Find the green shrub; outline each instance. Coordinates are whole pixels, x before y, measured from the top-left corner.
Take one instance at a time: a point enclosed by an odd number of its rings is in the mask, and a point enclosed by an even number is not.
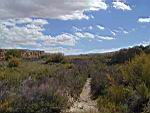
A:
[[[150,94],[149,90],[144,83],[139,85],[138,84],[137,88],[136,88],[139,95],[143,100],[148,100],[150,96]]]
[[[137,86],[144,83],[149,90],[150,88],[150,71],[149,69],[150,65],[149,58],[150,60],[150,55],[146,55],[144,54],[140,56],[138,56],[130,62],[127,65],[123,66],[121,70],[123,75],[124,75],[124,79],[130,83],[130,85],[136,89],[137,89],[136,86]]]
[[[61,110],[65,109],[65,108],[67,104],[67,102],[66,98],[60,95],[56,94],[51,94],[51,92],[47,93],[49,94],[43,94],[37,93],[33,95],[32,99],[24,97],[16,98],[15,96],[16,100],[12,103],[12,110],[13,112],[26,113],[55,113],[53,112],[57,113],[60,113]]]
[[[109,85],[109,82],[107,76],[107,67],[106,66],[101,64],[101,65],[97,67],[97,65],[93,66],[94,69],[93,70],[90,66],[91,71],[90,72],[91,76],[92,74],[91,78],[92,76],[91,86],[92,92],[91,90],[92,96],[92,98],[95,99],[99,96],[106,95],[106,91]]]
[[[115,64],[124,63],[132,59],[137,55],[139,55],[144,52],[143,51],[141,48],[138,48],[134,47],[136,48],[123,49],[115,53],[114,54],[111,59],[110,64]]]
[[[72,69],[74,65],[70,63],[66,63],[65,65],[64,63],[64,67],[67,69]]]
[[[51,85],[47,79],[45,81],[41,80],[35,81],[29,80],[25,80],[22,84],[17,90],[13,91],[9,91],[9,95],[8,96],[2,103],[0,100],[0,113],[55,113],[60,113],[61,110],[66,108],[67,104],[67,97],[62,95],[61,93],[57,93],[56,89],[52,88],[51,89]]]
[[[54,65],[41,64],[41,62],[34,61],[30,61],[22,60],[21,64],[17,67],[13,68],[4,67],[0,67],[0,84],[1,86],[1,82],[7,82],[7,85],[9,85],[9,88],[1,89],[0,87],[0,95],[3,95],[3,93],[5,90],[8,94],[5,99],[3,96],[0,99],[6,100],[1,105],[5,105],[3,110],[5,110],[5,112],[0,111],[0,113],[11,113],[25,108],[24,112],[22,111],[20,112],[24,113],[28,113],[30,112],[27,112],[32,110],[36,113],[35,111],[37,110],[37,113],[46,113],[44,109],[49,109],[51,110],[56,107],[61,108],[65,108],[67,105],[67,107],[72,104],[68,104],[67,100],[67,96],[72,97],[76,100],[78,98],[87,79],[88,74],[87,67],[88,66],[86,62],[81,65],[79,64],[70,63],[66,63],[62,64],[63,63],[52,64]],[[19,60],[18,58],[13,58],[8,61],[14,61],[14,59],[18,59]],[[14,63],[12,63],[10,67],[15,67]],[[48,89],[44,89],[47,87],[47,83],[49,85]],[[8,105],[6,105],[8,100],[10,100],[9,101]],[[42,111],[44,112],[40,111],[40,107]],[[8,111],[11,110],[11,112]],[[82,61],[78,62],[79,63]],[[40,90],[43,89],[42,91]]]
[[[6,60],[8,60],[12,58],[13,57],[20,58],[21,56],[21,51],[20,50],[12,49],[13,50],[8,50],[5,55],[6,56]]]
[[[104,97],[99,97],[98,100],[97,104],[98,103],[97,107],[98,106],[99,113],[128,113],[128,110],[126,105],[117,104],[112,101],[111,101],[108,99]]]
[[[19,59],[17,58],[11,58],[8,63],[8,67],[12,67],[10,68],[14,67],[18,67],[20,64],[21,63]]]
[[[128,88],[127,90],[126,88],[119,86],[112,86],[110,87],[109,87],[108,91],[108,95],[109,99],[117,104],[124,103],[126,101],[129,94]]]
[[[132,87],[133,91],[134,89],[135,94],[133,95],[132,96],[131,103],[128,105],[130,106],[132,111],[136,112],[140,112],[142,111],[144,107],[147,103],[150,98],[150,71],[149,69],[150,65],[149,58],[150,60],[150,55],[142,54],[144,55],[137,56],[131,61],[127,64],[121,67],[121,71],[123,75],[124,79],[124,80],[128,82],[128,86]]]
[[[47,59],[46,64],[51,63],[62,63],[64,59],[64,54],[60,53],[55,53],[57,54],[52,54],[50,55],[48,61]]]

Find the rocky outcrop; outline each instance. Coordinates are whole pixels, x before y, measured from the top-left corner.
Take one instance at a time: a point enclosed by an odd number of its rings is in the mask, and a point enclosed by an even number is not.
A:
[[[38,58],[44,55],[44,51],[32,50],[21,50],[21,57],[26,58]]]
[[[17,51],[19,51],[22,58],[38,58],[44,55],[46,53],[44,51],[34,50],[33,50],[20,49]],[[11,50],[9,49],[0,49],[0,60],[4,60],[6,56],[6,53]]]

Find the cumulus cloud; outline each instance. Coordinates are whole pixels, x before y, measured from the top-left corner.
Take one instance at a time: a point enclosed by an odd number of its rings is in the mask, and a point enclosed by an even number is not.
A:
[[[113,37],[105,36],[101,36],[94,34],[96,33],[85,32],[78,28],[74,26],[73,27],[75,30],[75,32],[71,33],[62,33],[58,35],[54,36],[50,35],[51,34],[47,35],[44,34],[45,30],[45,25],[49,23],[48,22],[46,19],[38,19],[26,18],[22,18],[20,19],[14,19],[0,20],[0,48],[22,48],[39,49],[46,50],[46,51],[54,49],[54,52],[58,47],[63,46],[61,47],[66,46],[67,48],[63,48],[63,51],[67,51],[68,49],[68,48],[75,47],[76,44],[82,39],[89,40],[87,41],[94,40],[98,41],[109,40],[113,40]]]
[[[117,0],[113,2],[113,7],[117,9],[125,11],[125,10],[130,11],[133,9],[127,4],[122,1],[118,0]]]
[[[65,20],[72,19],[70,20],[77,19],[89,19],[90,17],[85,14],[85,12],[90,11],[106,10],[108,7],[108,6],[105,2],[105,0],[0,0],[0,17],[1,19],[12,18],[17,18],[34,17],[45,18],[60,19]]]
[[[21,47],[27,48],[31,48],[35,49],[39,48],[41,49],[45,48],[49,48],[53,46],[58,46],[62,45],[69,46],[74,46],[77,42],[79,40],[78,37],[77,37],[73,35],[68,33],[64,33],[56,36],[46,35],[45,36],[43,32],[45,29],[44,30],[44,25],[46,25],[48,23],[47,20],[43,19],[34,19],[26,18],[24,19],[19,19],[21,20],[16,19],[2,20],[0,22],[0,47],[3,48],[23,48]]]
[[[138,22],[143,23],[150,23],[150,17],[146,17],[144,18],[140,18],[139,17]]]
[[[23,18],[19,19],[14,19],[0,20],[0,48],[9,48],[26,49],[24,48],[37,49],[44,50],[50,52],[63,52],[67,53],[67,51],[71,53],[72,52],[73,53],[79,51],[78,49],[74,49],[71,47],[75,47],[75,46],[81,39],[90,40],[102,41],[105,40],[111,40],[114,38],[107,36],[100,36],[93,33],[80,31],[79,28],[73,27],[73,28],[77,30],[71,34],[72,33],[64,33],[54,36],[50,35],[46,35],[44,34],[45,30],[44,26],[49,23],[48,22],[46,19],[38,19],[26,18]]]

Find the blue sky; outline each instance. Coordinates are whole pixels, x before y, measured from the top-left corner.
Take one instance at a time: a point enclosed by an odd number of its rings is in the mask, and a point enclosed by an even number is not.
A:
[[[60,3],[59,0],[43,0],[41,3],[40,0],[28,0],[22,3],[23,0],[16,0],[12,4],[12,0],[8,0],[6,5],[6,0],[0,0],[1,3],[0,8],[0,48],[8,48],[31,49],[37,49],[44,50],[48,52],[62,52],[66,54],[96,53],[100,53],[104,52],[117,50],[121,48],[125,48],[141,44],[145,45],[149,44],[150,40],[150,0],[76,0],[78,1],[72,0],[68,1],[62,0]]]

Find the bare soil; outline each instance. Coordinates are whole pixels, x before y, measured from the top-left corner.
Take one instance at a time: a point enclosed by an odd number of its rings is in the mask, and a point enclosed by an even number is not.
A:
[[[90,112],[94,112],[94,113],[98,111],[96,105],[96,101],[95,101],[90,98],[91,96],[91,78],[88,78],[86,82],[80,95],[80,98],[75,102],[74,103],[72,107],[67,111],[70,113],[75,113]]]

